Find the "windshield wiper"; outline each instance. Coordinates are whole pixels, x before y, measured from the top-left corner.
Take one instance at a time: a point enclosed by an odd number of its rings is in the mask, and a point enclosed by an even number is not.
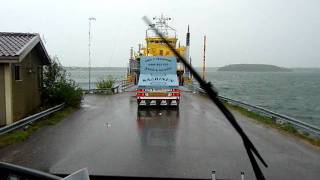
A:
[[[242,139],[243,143],[252,166],[256,177],[258,179],[264,180],[265,178],[253,154],[255,154],[265,167],[269,167],[268,166],[255,147],[243,130],[237,122],[234,116],[233,115],[226,107],[219,98],[217,93],[210,82],[209,83],[204,80],[200,76],[190,64],[178,53],[175,49],[164,37],[156,28],[152,28],[154,31],[163,41],[170,49],[175,55],[175,56],[179,58],[184,65],[198,82],[201,88],[206,91],[206,92],[209,97],[215,104],[238,133]],[[144,15],[143,19],[150,28],[152,24],[150,20],[145,16]]]

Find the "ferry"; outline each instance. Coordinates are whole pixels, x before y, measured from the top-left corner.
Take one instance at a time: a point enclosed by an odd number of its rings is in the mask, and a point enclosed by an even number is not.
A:
[[[173,19],[162,15],[159,17],[153,17],[153,24],[149,25],[145,32],[145,43],[143,44],[140,43],[136,52],[132,47],[130,50],[129,66],[127,70],[127,80],[136,84],[139,82],[140,68],[140,61],[142,56],[174,56],[174,54],[158,35],[154,34],[154,29],[157,29],[164,37],[175,49],[179,54],[189,61],[191,65],[191,59],[189,55],[190,47],[190,38],[189,25],[188,30],[186,34],[186,42],[183,47],[177,37],[177,32],[174,28],[169,25],[169,21]],[[188,82],[192,82],[192,77],[189,71],[183,65],[178,57],[176,57],[177,64],[177,68],[176,72],[178,77],[179,85],[183,85]]]

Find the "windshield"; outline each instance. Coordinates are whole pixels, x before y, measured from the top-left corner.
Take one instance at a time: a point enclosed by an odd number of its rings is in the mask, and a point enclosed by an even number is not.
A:
[[[280,1],[272,0],[256,2],[249,0],[210,1],[169,1],[151,0],[131,1],[127,0],[109,1],[66,1],[13,0],[1,2],[0,23],[0,161],[15,164],[60,176],[65,176],[86,167],[90,175],[105,177],[136,177],[198,179],[315,179],[319,178],[320,158],[320,66],[319,60],[320,38],[316,33],[319,28],[319,1]]]

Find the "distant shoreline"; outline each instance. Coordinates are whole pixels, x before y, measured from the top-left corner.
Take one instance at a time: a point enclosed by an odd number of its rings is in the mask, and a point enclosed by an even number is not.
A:
[[[230,65],[225,66],[217,69],[219,70],[217,71],[228,71],[245,72],[291,72],[292,70],[292,69],[281,67],[273,65],[265,64],[232,64]]]

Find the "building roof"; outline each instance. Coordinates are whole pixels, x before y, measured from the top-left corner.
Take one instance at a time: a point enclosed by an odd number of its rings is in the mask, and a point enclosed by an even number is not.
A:
[[[47,53],[43,44],[39,36],[39,34],[31,33],[22,33],[4,32],[0,32],[0,63],[14,63],[21,62],[24,58],[32,49],[36,48],[37,52],[39,52],[39,53],[44,64],[49,64],[50,62],[50,58]]]

